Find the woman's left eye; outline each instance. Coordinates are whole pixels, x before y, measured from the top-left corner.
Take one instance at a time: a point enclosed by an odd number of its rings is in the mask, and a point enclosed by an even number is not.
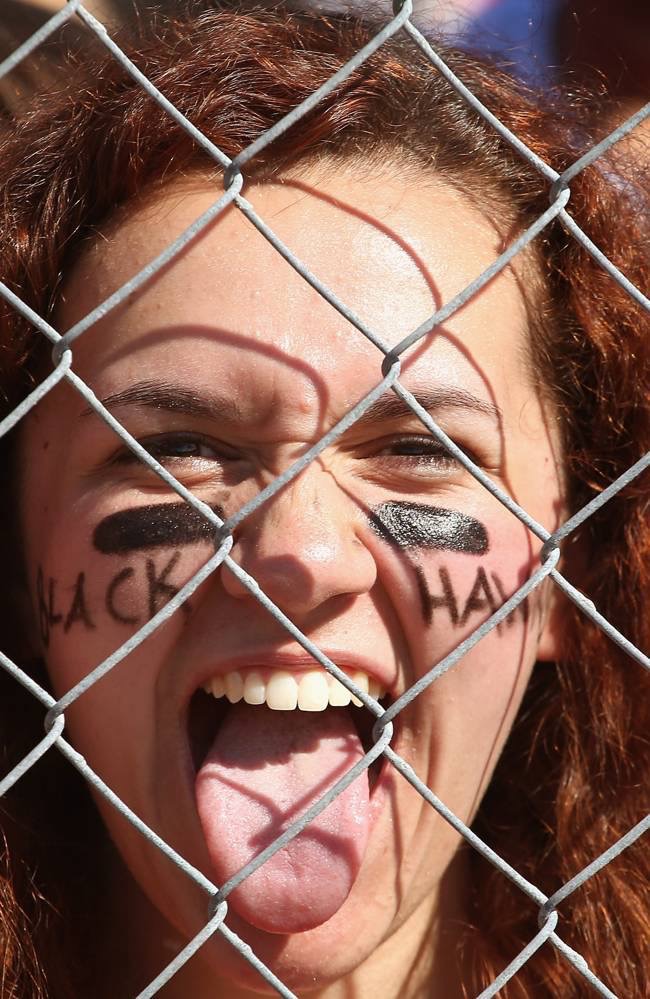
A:
[[[387,457],[413,464],[433,465],[444,468],[449,467],[457,467],[459,463],[438,441],[431,437],[416,437],[411,436],[395,440],[384,445],[375,455],[382,457]],[[467,457],[473,457],[469,453]]]

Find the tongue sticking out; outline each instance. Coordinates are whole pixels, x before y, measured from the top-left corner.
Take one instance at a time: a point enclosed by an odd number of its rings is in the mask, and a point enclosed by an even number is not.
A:
[[[314,713],[273,711],[265,706],[251,706],[239,701],[229,711],[196,778],[197,807],[217,882],[223,884],[300,816],[363,756],[364,751],[348,710],[336,708]],[[322,924],[338,911],[352,888],[365,852],[369,821],[368,775],[364,772],[296,837],[260,867],[229,895],[228,902],[238,914],[259,929],[278,934],[301,932]]]

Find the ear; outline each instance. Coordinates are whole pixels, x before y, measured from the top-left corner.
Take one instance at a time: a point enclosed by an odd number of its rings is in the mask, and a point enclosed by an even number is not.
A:
[[[562,658],[562,647],[567,625],[566,614],[568,607],[567,598],[557,585],[550,580],[544,584],[547,588],[542,597],[540,612],[539,627],[540,628],[537,646],[536,660],[542,662],[556,662]]]
[[[548,578],[541,586],[546,589],[542,595],[541,606],[540,628],[537,661],[555,662],[563,658],[566,638],[571,627],[569,614],[572,604],[568,597],[552,579]],[[585,534],[578,530],[563,542],[562,553],[557,569],[581,591],[588,579],[590,562],[590,547]]]

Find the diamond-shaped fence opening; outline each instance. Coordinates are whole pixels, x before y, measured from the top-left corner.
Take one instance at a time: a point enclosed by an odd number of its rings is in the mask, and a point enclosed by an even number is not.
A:
[[[527,599],[543,584],[561,590],[571,614],[589,619],[625,656],[625,670],[643,675],[650,660],[620,625],[608,619],[585,592],[567,579],[560,558],[582,528],[607,505],[630,495],[639,503],[650,458],[630,442],[630,460],[624,470],[604,458],[604,467],[618,469],[613,476],[594,469],[594,488],[551,533],[517,502],[496,476],[489,474],[448,436],[402,380],[403,362],[526,249],[547,238],[550,227],[565,234],[565,243],[581,247],[607,275],[609,294],[625,293],[638,307],[639,323],[650,308],[646,293],[601,250],[572,213],[572,184],[650,116],[649,104],[575,159],[562,165],[547,162],[489,109],[443,57],[444,48],[428,40],[411,22],[412,0],[396,3],[394,14],[366,35],[364,43],[317,87],[235,153],[221,149],[192,117],[165,96],[164,74],[153,80],[79,0],[73,0],[0,64],[0,77],[7,77],[72,19],[109,54],[115,65],[114,80],[126,80],[123,115],[132,114],[133,86],[159,107],[161,117],[196,163],[199,155],[214,187],[214,202],[143,268],[61,334],[50,311],[34,310],[32,299],[0,274],[0,293],[14,324],[20,321],[34,329],[33,337],[51,344],[52,364],[18,403],[9,405],[0,424],[3,439],[60,383],[75,391],[129,451],[195,512],[197,528],[214,541],[214,552],[183,586],[173,591],[127,639],[55,698],[19,656],[0,655],[1,670],[42,706],[46,735],[0,774],[0,794],[13,793],[30,769],[54,749],[79,772],[106,808],[115,809],[145,842],[205,894],[205,924],[139,994],[140,999],[158,994],[212,935],[220,934],[279,995],[296,995],[229,925],[229,895],[296,836],[379,758],[454,829],[495,878],[510,881],[525,907],[538,914],[538,929],[480,993],[480,997],[524,994],[504,990],[540,949],[553,949],[563,973],[580,982],[569,994],[614,996],[612,989],[592,969],[581,952],[568,945],[560,921],[565,901],[637,842],[650,826],[649,815],[622,831],[581,829],[576,808],[576,834],[590,844],[589,860],[576,868],[573,856],[555,869],[572,872],[562,881],[555,872],[551,895],[531,880],[534,858],[524,873],[489,844],[491,838],[456,815],[394,747],[394,721],[442,676],[452,671],[477,644],[525,608]],[[371,716],[371,740],[361,759],[279,835],[223,884],[214,884],[196,865],[166,842],[124,802],[65,737],[66,715],[113,671],[128,683],[128,655],[155,636],[172,615],[186,613],[188,600],[216,572],[229,574],[316,664],[341,683]],[[234,533],[292,482],[388,393],[400,399],[444,450],[541,543],[541,557],[526,579],[472,632],[392,701],[379,700],[311,641],[233,557]],[[265,240],[345,323],[350,339],[363,338],[377,350],[377,383],[293,463],[229,516],[202,500],[130,434],[75,370],[75,349],[95,335],[94,327],[176,261],[216,219],[235,209],[251,223],[251,239]],[[397,40],[410,45],[431,76],[442,80],[481,122],[545,185],[547,204],[504,242],[494,262],[414,329],[392,346],[314,273],[274,231],[272,221],[243,194],[248,173],[254,176],[259,156],[279,147],[289,132],[300,128],[323,103],[337,99],[379,52]],[[404,155],[405,184],[418,184],[412,158]],[[611,928],[619,924],[625,937],[625,912],[601,915]],[[492,915],[495,938],[501,932],[498,910]],[[485,205],[494,206],[494,190],[485,190]],[[594,777],[604,758],[589,760]],[[644,358],[639,357],[638,378],[645,377]],[[174,139],[162,151],[172,158]],[[202,78],[195,83],[199,96],[206,83]],[[621,786],[620,793],[630,800],[630,788]],[[27,157],[39,157],[41,150],[36,146]],[[592,558],[599,559],[598,536]],[[612,413],[613,422],[625,414]]]

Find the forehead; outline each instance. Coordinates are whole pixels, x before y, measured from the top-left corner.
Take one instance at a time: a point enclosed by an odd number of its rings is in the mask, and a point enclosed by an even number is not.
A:
[[[179,355],[189,381],[218,377],[225,388],[261,404],[258,383],[262,374],[269,386],[268,406],[291,384],[294,400],[307,407],[327,385],[336,384],[341,403],[351,405],[381,377],[382,353],[313,289],[262,236],[236,207],[230,207],[162,272],[76,341],[75,356],[107,393],[119,387],[117,383],[154,363],[161,377],[178,370]],[[499,226],[454,187],[432,177],[407,184],[388,176],[358,177],[347,170],[251,186],[245,193],[257,212],[306,267],[338,297],[386,346],[392,347],[466,287],[504,248]],[[509,267],[403,358],[404,379],[457,383],[482,395],[506,395],[526,379],[527,314],[518,273]],[[59,323],[66,329],[136,273],[198,217],[220,195],[215,185],[197,178],[174,183],[148,203],[133,206],[86,250],[67,282]]]

